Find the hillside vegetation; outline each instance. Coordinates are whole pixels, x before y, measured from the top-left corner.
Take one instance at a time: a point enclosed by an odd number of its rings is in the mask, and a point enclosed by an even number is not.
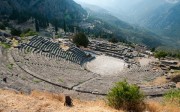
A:
[[[86,11],[79,5],[77,4],[72,0],[1,0],[0,3],[0,18],[7,18],[11,20],[17,20],[19,24],[20,23],[25,22],[31,18],[35,18],[39,24],[40,26],[45,27],[47,26],[49,22],[53,24],[57,24],[59,26],[63,27],[64,23],[65,22],[70,25],[80,21],[87,15]]]
[[[49,24],[50,22],[57,30],[57,27],[62,28],[66,31],[70,31],[73,32],[74,28],[74,26],[76,26],[78,31],[80,32],[84,32],[91,35],[92,34],[96,36],[94,37],[100,37],[108,39],[111,38],[118,38],[118,40],[125,42],[132,42],[145,44],[151,47],[156,47],[160,45],[161,45],[161,43],[157,35],[143,29],[136,27],[134,27],[128,24],[109,14],[103,9],[99,11],[95,10],[93,11],[85,9],[84,9],[79,5],[72,0],[18,0],[2,0],[4,1],[0,1],[1,6],[0,9],[0,19],[3,20],[15,20],[18,24],[23,23],[29,20],[31,20],[35,23],[36,27],[36,31],[40,31],[39,27],[44,28],[46,28]],[[94,28],[88,28],[90,27],[85,25],[88,24],[94,25]],[[84,25],[87,27],[82,27]],[[1,27],[3,27],[2,24]],[[105,13],[100,13],[103,12]]]
[[[113,32],[114,35],[110,36],[112,37],[114,36],[121,40],[123,39],[130,42],[141,43],[151,47],[156,47],[161,45],[162,43],[160,39],[159,41],[160,36],[156,35],[156,34],[149,31],[143,28],[136,26],[131,25],[127,23],[112,15],[111,14],[111,13],[104,9],[97,6],[84,4],[83,6],[87,11],[89,13],[90,17],[98,20],[104,22],[104,24],[99,24],[99,28],[105,28]]]

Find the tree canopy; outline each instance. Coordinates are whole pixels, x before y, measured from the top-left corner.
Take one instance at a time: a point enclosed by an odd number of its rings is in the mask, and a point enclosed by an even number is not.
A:
[[[87,47],[89,42],[89,41],[85,34],[83,33],[80,33],[76,34],[73,38],[73,43],[75,43],[78,47],[81,46]]]
[[[20,36],[21,32],[21,30],[19,29],[12,28],[11,30],[11,34],[14,36]]]
[[[164,51],[158,51],[155,53],[155,57],[159,59],[161,58],[165,58],[168,54]]]
[[[118,43],[118,39],[114,37],[110,39],[109,38],[109,42],[116,43]]]

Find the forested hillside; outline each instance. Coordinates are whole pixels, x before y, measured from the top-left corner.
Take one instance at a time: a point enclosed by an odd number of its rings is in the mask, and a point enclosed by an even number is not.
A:
[[[87,14],[85,10],[78,4],[77,4],[72,0],[1,0],[0,3],[0,14],[1,18],[5,17],[12,20],[18,20],[19,23],[25,22],[26,21],[32,17],[39,21],[39,24],[42,26],[46,26],[48,22],[55,23],[53,24],[58,24],[58,26],[63,26],[63,22],[66,21],[66,24],[73,24],[82,20]]]

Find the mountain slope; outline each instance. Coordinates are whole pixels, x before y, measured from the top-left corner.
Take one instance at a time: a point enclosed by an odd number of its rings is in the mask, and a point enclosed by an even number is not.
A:
[[[157,31],[155,32],[159,33],[158,32],[162,35],[170,37],[173,37],[175,39],[180,39],[180,3],[179,3],[174,6],[168,9],[164,9],[164,11],[162,11],[153,15],[152,16],[149,20],[149,21],[146,22],[145,26],[146,26],[151,29],[156,29]]]
[[[84,4],[83,3],[83,7],[86,9],[90,16],[101,20],[108,24],[110,26],[109,29],[110,30],[114,29],[113,33],[117,34],[118,35],[117,38],[123,38],[131,42],[140,43],[145,44],[152,47],[156,47],[160,45],[161,45],[161,43],[159,39],[158,40],[159,36],[142,28],[135,26],[133,26],[123,21],[122,21],[116,17],[112,15],[108,11],[104,9],[94,5]],[[104,26],[101,27],[105,27],[105,24]]]
[[[64,19],[69,22],[80,21],[87,15],[86,11],[79,5],[72,0],[1,0],[0,3],[0,12],[1,16],[4,15],[10,16],[12,20],[13,19],[25,19],[23,22],[30,18],[31,17],[48,19],[50,21],[55,19],[59,21],[63,21]]]
[[[165,1],[159,0],[155,0],[147,1],[149,0],[144,0],[140,3],[141,5],[138,4],[132,8],[130,12],[131,16],[134,20],[134,23],[146,28],[155,33],[161,36],[161,38],[160,38],[163,43],[165,43],[165,46],[168,47],[180,48],[180,7],[180,2],[177,0],[163,0]],[[142,10],[143,9],[145,10]]]

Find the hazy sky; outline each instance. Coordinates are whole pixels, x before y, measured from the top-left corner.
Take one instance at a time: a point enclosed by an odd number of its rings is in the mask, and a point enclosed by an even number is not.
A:
[[[115,16],[125,20],[127,15],[127,17],[128,17],[140,14],[142,13],[142,14],[152,10],[164,4],[169,4],[167,3],[174,4],[180,1],[180,0],[73,0],[76,2],[82,5],[83,3],[88,4],[95,5],[105,9],[108,11],[109,11]],[[135,10],[133,9],[139,9],[137,10],[133,11]],[[137,8],[140,7],[140,9]],[[144,10],[141,10],[142,9]]]
[[[142,0],[73,0],[79,3],[84,3],[96,5],[103,7],[111,7],[115,6],[119,8],[122,7],[122,9],[125,8],[130,7],[135,4],[137,4],[141,1],[144,1]],[[171,3],[175,3],[179,1],[180,1],[180,0],[156,0],[159,1],[166,2],[164,1]],[[155,0],[151,0],[153,1]]]
[[[135,3],[141,1],[143,0],[141,0],[74,0],[74,1],[87,3],[90,4],[100,4],[100,3],[104,5],[111,5],[108,3],[113,3],[111,4],[116,3],[117,3],[117,1],[120,3],[125,4],[130,4]],[[179,1],[180,1],[180,0],[159,0],[163,2],[166,1],[171,3],[175,3]]]
[[[168,3],[177,3],[179,1],[180,1],[180,0],[74,0],[76,2],[81,4],[82,3],[90,4],[99,6],[107,10],[111,11],[115,10],[114,11],[116,10],[117,12],[117,10],[122,12],[126,12],[125,13],[134,6],[140,5],[142,2],[143,1],[148,1],[149,4],[149,1],[153,1],[151,2],[156,5],[157,4],[162,3],[160,2],[165,3],[165,2]]]
[[[124,4],[129,4],[140,1],[142,0],[74,0],[74,1],[87,3],[89,4],[100,5],[98,4],[104,5],[108,5],[106,6],[111,5],[118,2]]]
[[[115,3],[121,3],[121,5],[130,5],[135,3],[139,1],[142,1],[140,0],[74,0],[74,1],[78,2],[89,3],[87,4],[99,5],[106,6],[119,5],[117,4]]]
[[[107,8],[105,9],[112,8],[110,9],[114,8],[117,8],[122,10],[126,10],[129,6],[130,7],[135,4],[139,2],[139,1],[143,1],[141,0],[73,0],[79,3],[85,3],[99,6],[103,8]]]

